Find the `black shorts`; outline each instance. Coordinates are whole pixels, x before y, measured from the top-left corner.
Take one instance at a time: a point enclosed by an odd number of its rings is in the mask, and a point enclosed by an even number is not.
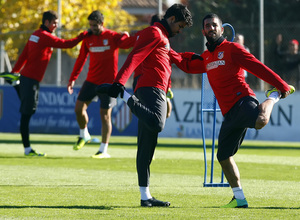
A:
[[[21,114],[25,114],[30,115],[35,113],[38,104],[39,86],[39,82],[35,80],[21,75],[20,80],[20,98],[21,102],[20,111]]]
[[[116,99],[109,96],[105,94],[97,95],[96,90],[97,85],[87,81],[85,81],[82,86],[81,88],[77,99],[80,101],[85,102],[89,102],[93,100],[96,96],[98,96],[100,100],[100,108],[104,109],[108,109],[114,107],[116,104]]]
[[[235,154],[238,150],[243,141],[247,130],[247,128],[255,128],[255,124],[259,113],[259,108],[258,110],[259,102],[255,97],[247,96],[242,98],[225,114],[224,119],[221,126],[218,141],[218,148],[217,157],[219,161],[227,159]]]

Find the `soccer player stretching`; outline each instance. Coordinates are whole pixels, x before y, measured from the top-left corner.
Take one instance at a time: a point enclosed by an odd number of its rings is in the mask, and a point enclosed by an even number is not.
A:
[[[169,52],[170,51],[169,38],[181,32],[184,27],[192,25],[192,18],[190,12],[185,5],[177,4],[173,4],[166,12],[162,20],[147,28],[139,32],[139,35],[132,51],[128,56],[124,64],[118,73],[113,86],[98,86],[97,91],[102,94],[106,89],[109,96],[116,97],[120,94],[131,110],[138,118],[138,146],[136,162],[137,167],[138,181],[141,197],[141,206],[149,207],[156,206],[169,206],[171,203],[158,200],[151,196],[149,188],[150,170],[150,166],[157,143],[158,133],[162,131],[165,124],[167,114],[167,103],[166,94],[169,87],[171,72],[171,58]],[[141,63],[142,73],[137,81],[135,89],[135,95],[131,96],[124,90],[124,86],[129,77]]]
[[[186,69],[185,71],[191,73],[202,73],[207,72],[208,79],[218,101],[222,113],[224,117],[221,127],[218,139],[218,147],[217,158],[233,191],[234,196],[230,203],[221,207],[226,208],[247,208],[248,204],[242,189],[239,170],[233,158],[234,155],[238,150],[243,141],[247,128],[261,129],[268,123],[274,105],[280,98],[284,98],[295,91],[294,87],[290,86],[268,67],[263,64],[239,44],[227,41],[223,36],[222,20],[215,14],[209,14],[203,18],[203,28],[202,32],[208,41],[206,45],[207,49],[199,58],[189,61],[183,59],[178,65],[183,65]],[[248,72],[256,76],[275,87],[266,92],[267,99],[261,105],[256,98],[254,93],[245,80],[244,69]]]
[[[14,86],[20,98],[21,102],[20,113],[21,113],[20,126],[20,131],[25,152],[25,156],[46,156],[46,154],[37,152],[31,148],[29,136],[29,124],[32,116],[36,110],[38,101],[39,85],[43,78],[54,48],[72,48],[90,34],[86,31],[75,38],[67,40],[61,39],[51,34],[57,29],[58,19],[56,12],[50,10],[43,13],[42,24],[39,29],[34,32],[30,37],[12,71],[12,73],[16,73],[20,72],[20,85]],[[10,74],[12,79],[15,81],[14,74]],[[9,79],[9,76],[5,77]]]
[[[89,120],[87,112],[87,109],[92,100],[97,96],[95,88],[99,85],[105,83],[112,83],[118,71],[118,54],[119,48],[127,49],[134,45],[136,38],[134,37],[130,37],[126,34],[120,34],[114,31],[107,29],[103,26],[104,18],[103,14],[97,10],[91,13],[88,17],[90,28],[93,34],[83,40],[78,58],[77,59],[70,77],[68,85],[68,90],[71,95],[73,92],[73,87],[87,59],[88,55],[90,56],[89,70],[87,74],[87,78],[82,87],[76,102],[75,109],[76,117],[80,130],[80,135],[73,148],[74,150],[78,150],[91,140],[87,125]],[[91,157],[97,159],[106,158],[110,158],[110,156],[107,152],[108,145],[112,130],[111,117],[112,109],[116,103],[116,99],[108,96],[107,94],[103,94],[99,95],[100,103],[100,114],[102,125],[101,131],[102,140],[98,151]]]

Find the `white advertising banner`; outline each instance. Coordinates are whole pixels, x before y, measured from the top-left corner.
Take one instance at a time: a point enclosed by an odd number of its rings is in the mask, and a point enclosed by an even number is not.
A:
[[[174,98],[172,99],[173,107],[171,117],[167,119],[164,130],[160,134],[161,137],[175,137],[198,138],[202,138],[201,119],[201,90],[181,89],[174,89]],[[270,121],[267,126],[260,130],[248,129],[245,139],[252,140],[263,140],[286,141],[300,141],[300,93],[296,92],[285,99],[282,99],[277,103],[274,106]],[[213,112],[207,112],[203,115],[205,130],[204,128],[206,138],[211,139],[213,131],[213,124],[214,116]],[[219,131],[223,118],[221,112],[217,112],[216,123],[216,137],[218,137]],[[265,98],[264,92],[255,92],[259,101],[264,102]]]

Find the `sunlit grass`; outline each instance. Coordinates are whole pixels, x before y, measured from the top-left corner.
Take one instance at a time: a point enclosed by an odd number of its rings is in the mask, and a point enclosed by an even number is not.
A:
[[[159,199],[171,201],[170,208],[141,208],[135,163],[136,151],[136,137],[112,137],[109,152],[113,158],[100,160],[90,158],[98,150],[99,144],[92,143],[78,151],[73,151],[72,146],[77,136],[67,135],[53,135],[35,134],[31,135],[33,148],[48,154],[48,158],[24,158],[19,134],[8,134],[0,133],[0,139],[0,219],[295,219],[299,218],[300,208],[300,143],[255,142],[246,141],[235,157],[241,173],[242,185],[250,207],[246,209],[222,209],[218,207],[229,202],[232,196],[231,188],[211,188],[203,187],[204,163],[203,159],[202,140],[198,139],[180,139],[160,138],[159,142],[151,168],[151,194]],[[218,181],[220,174],[220,167],[215,160],[215,180]],[[210,148],[208,157],[210,161]]]

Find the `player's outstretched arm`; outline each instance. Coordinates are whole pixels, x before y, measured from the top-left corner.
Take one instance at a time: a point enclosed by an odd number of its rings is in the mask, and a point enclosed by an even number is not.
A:
[[[86,37],[90,35],[90,32],[86,31],[85,31],[81,33],[76,37],[71,39],[65,40],[67,39],[62,39],[52,35],[51,34],[47,35],[46,36],[43,40],[44,45],[48,47],[59,48],[72,48],[75,46]]]
[[[206,72],[205,66],[203,60],[203,58],[199,55],[191,52],[179,53],[178,53],[172,49],[170,49],[169,55],[172,63],[176,64],[176,66],[186,73],[192,73],[197,74]]]

